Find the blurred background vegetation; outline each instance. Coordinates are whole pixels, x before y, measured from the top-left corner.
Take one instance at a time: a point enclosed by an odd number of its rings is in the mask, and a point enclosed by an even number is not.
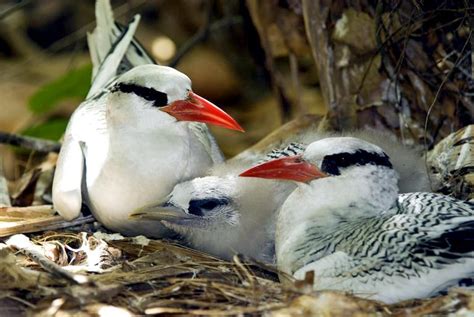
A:
[[[369,126],[391,131],[408,144],[423,144],[428,150],[445,136],[473,122],[474,112],[473,46],[474,5],[468,1],[418,1],[414,0],[378,1],[241,0],[129,0],[112,2],[117,20],[126,23],[136,13],[143,15],[136,37],[159,63],[174,66],[192,78],[194,90],[226,110],[238,120],[247,132],[240,134],[222,129],[212,129],[225,153],[229,157],[253,144],[288,120],[307,113],[327,115],[327,129],[344,130]],[[0,0],[0,130],[56,140],[61,137],[70,115],[87,93],[91,75],[91,67],[85,37],[95,26],[94,1],[50,0]],[[17,179],[32,162],[30,153],[1,148],[6,174],[9,179]]]

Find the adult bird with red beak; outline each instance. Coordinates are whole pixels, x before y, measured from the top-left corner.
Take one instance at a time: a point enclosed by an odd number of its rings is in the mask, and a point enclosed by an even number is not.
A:
[[[96,6],[97,28],[88,38],[92,58],[94,65],[92,86],[87,98],[73,114],[67,128],[58,161],[53,184],[53,205],[66,220],[79,216],[82,204],[87,205],[96,218],[109,229],[128,235],[142,234],[153,237],[163,237],[169,232],[157,221],[129,220],[128,213],[145,204],[163,199],[177,183],[203,175],[212,165],[223,162],[223,157],[213,137],[207,129],[206,123],[238,131],[244,131],[233,118],[209,101],[199,96],[191,90],[191,80],[184,74],[172,68],[155,64],[133,37],[139,20],[137,15],[126,29],[114,23],[110,4],[107,0],[98,0]]]

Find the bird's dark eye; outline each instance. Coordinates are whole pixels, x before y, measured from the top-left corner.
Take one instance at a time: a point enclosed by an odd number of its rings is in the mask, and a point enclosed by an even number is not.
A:
[[[144,99],[149,101],[153,101],[153,107],[160,107],[164,106],[168,104],[167,94],[156,90],[157,89],[147,87],[139,86],[141,85],[122,83],[117,83],[111,90],[112,92],[119,91],[125,93],[132,93]]]
[[[228,200],[226,199],[208,198],[210,199],[201,199],[191,200],[189,203],[188,211],[189,213],[197,216],[203,216],[209,211],[214,209],[219,206],[226,205],[228,204]]]
[[[201,208],[204,209],[208,210],[213,209],[219,205],[219,201],[215,200],[208,200],[201,204]]]

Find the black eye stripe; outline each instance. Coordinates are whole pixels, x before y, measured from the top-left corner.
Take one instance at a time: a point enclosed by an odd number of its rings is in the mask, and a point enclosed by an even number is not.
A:
[[[373,165],[384,166],[392,168],[392,165],[389,158],[386,154],[381,154],[373,152],[362,150],[358,150],[353,153],[339,153],[325,156],[321,165],[321,170],[329,174],[334,175],[340,175],[340,168],[345,168],[351,166],[372,164]]]
[[[226,199],[208,198],[210,199],[194,199],[189,202],[188,212],[191,214],[198,216],[204,216],[206,212],[215,208],[222,205],[226,205],[230,202]]]
[[[146,100],[155,102],[153,104],[154,107],[160,107],[164,106],[168,104],[167,95],[164,93],[156,90],[152,88],[144,87],[139,85],[123,83],[117,83],[111,90],[112,92],[117,91],[125,93],[132,93]]]

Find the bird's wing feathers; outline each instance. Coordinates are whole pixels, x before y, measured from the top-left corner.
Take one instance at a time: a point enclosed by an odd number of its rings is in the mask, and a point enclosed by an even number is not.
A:
[[[124,63],[130,64],[129,68],[124,68],[120,71],[126,71],[136,66],[148,64],[156,64],[156,63],[149,53],[142,46],[135,37],[134,37],[126,53],[126,59],[124,59]],[[125,31],[126,27],[116,22],[115,21],[115,25],[118,31],[118,36]]]
[[[445,196],[431,193],[413,193],[400,195],[398,206],[377,218],[359,220],[358,222],[341,224],[339,231],[324,235],[317,232],[309,232],[308,239],[318,239],[320,248],[306,249],[302,247],[303,264],[311,263],[334,252],[341,251],[354,259],[354,263],[358,263],[351,272],[353,277],[357,276],[361,278],[369,274],[374,278],[393,276],[407,277],[432,268],[441,268],[450,264],[460,263],[464,258],[474,260],[474,211],[471,205]]]
[[[399,202],[399,212],[385,221],[384,228],[387,241],[392,241],[390,245],[406,253],[399,256],[410,260],[416,267],[440,267],[468,259],[474,260],[474,209],[469,204],[443,195],[428,193],[412,193],[400,195]],[[390,233],[392,229],[394,233]]]
[[[474,216],[472,220],[461,223],[454,227],[445,231],[438,235],[421,240],[417,245],[414,251],[422,254],[427,257],[433,257],[435,262],[441,265],[449,264],[457,261],[460,259],[468,257],[474,258]],[[474,268],[472,270],[474,273]]]
[[[96,1],[96,6],[95,10],[96,18],[96,27],[93,32],[87,34],[87,40],[93,66],[93,74],[92,78],[95,78],[98,72],[100,66],[111,49],[116,39],[112,39],[115,37],[113,12],[109,1]]]
[[[97,25],[93,32],[87,34],[87,39],[93,67],[93,72],[92,77],[93,87],[87,96],[91,96],[96,93],[98,88],[102,88],[113,78],[122,73],[127,71],[136,66],[147,64],[155,64],[154,60],[134,37],[135,32],[139,19],[139,15],[136,15],[131,23],[126,27],[115,22],[111,5],[109,0],[98,0],[96,3],[96,17]],[[103,67],[103,64],[109,61],[108,67]],[[110,63],[111,59],[115,62]]]
[[[197,122],[189,122],[189,126],[193,134],[197,137],[198,141],[202,144],[214,163],[214,164],[223,163],[224,159],[223,155],[219,148],[215,139],[209,131],[208,127],[205,124]]]
[[[116,41],[98,68],[97,73],[93,79],[92,85],[86,98],[88,98],[94,95],[104,88],[116,75],[124,56],[127,51],[132,40],[140,19],[140,15],[136,15],[133,20],[122,34]]]
[[[55,209],[67,220],[71,220],[79,216],[82,204],[82,194],[81,192],[84,174],[84,158],[81,147],[80,142],[73,137],[70,133],[66,133],[64,141],[62,145],[61,150],[56,167],[55,175],[53,183],[53,204]]]
[[[298,155],[302,154],[306,148],[306,144],[293,142],[282,148],[280,148],[274,149],[270,152],[266,154],[264,158],[257,162],[257,164],[261,164],[268,161],[277,159],[279,158],[291,156]]]

